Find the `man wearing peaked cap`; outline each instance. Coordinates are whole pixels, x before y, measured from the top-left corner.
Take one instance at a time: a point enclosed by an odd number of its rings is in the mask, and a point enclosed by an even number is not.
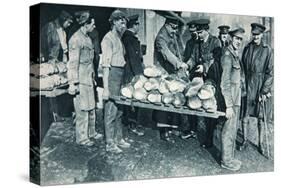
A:
[[[198,40],[194,45],[194,49],[191,56],[187,62],[188,68],[190,72],[190,79],[193,79],[195,77],[201,77],[206,80],[207,79],[212,80],[216,83],[215,88],[216,86],[216,92],[215,96],[218,104],[218,110],[223,110],[223,103],[219,86],[220,85],[221,69],[220,64],[221,44],[218,38],[214,36],[209,33],[209,29],[210,19],[201,19],[199,20],[195,20],[194,22],[196,26],[196,32],[198,35]],[[213,143],[212,144],[213,131],[218,122],[217,123],[217,119],[208,118],[204,118],[204,121],[208,124],[207,129],[207,135],[205,140],[201,146],[205,148],[211,147]],[[191,129],[196,132],[197,126],[197,117],[190,117]]]
[[[227,46],[229,43],[228,37],[228,33],[230,28],[230,26],[226,25],[222,25],[218,27],[219,31],[219,35],[218,38],[219,38],[222,45],[222,47]]]
[[[198,36],[196,30],[196,25],[194,21],[194,20],[187,23],[189,32],[191,37],[186,43],[183,57],[183,61],[186,62],[188,61],[191,56],[191,54],[193,50],[195,44],[198,38]]]
[[[232,39],[229,45],[222,50],[221,64],[222,68],[221,85],[220,84],[222,94],[224,98],[226,107],[226,114],[225,116],[227,119],[224,124],[221,135],[222,143],[222,150],[221,167],[233,171],[238,171],[241,166],[241,161],[237,160],[234,155],[236,138],[239,120],[241,104],[242,87],[245,83],[245,79],[243,70],[240,64],[240,58],[238,55],[241,48],[242,41],[244,36],[244,32],[245,32],[243,28],[239,28],[229,32]]]
[[[246,46],[243,52],[242,61],[245,70],[246,82],[246,89],[247,95],[245,99],[245,103],[246,109],[244,113],[244,118],[242,122],[242,126],[244,130],[244,145],[246,144],[247,138],[247,128],[249,116],[258,118],[258,123],[260,139],[259,141],[260,151],[266,155],[266,145],[263,138],[264,134],[264,119],[267,117],[264,117],[264,106],[269,106],[265,109],[269,109],[272,101],[271,98],[273,87],[273,52],[271,48],[262,41],[263,35],[266,28],[264,25],[257,23],[252,23],[251,26],[252,37],[252,41]],[[271,114],[265,114],[269,118]]]
[[[127,28],[122,37],[122,41],[124,45],[126,53],[125,57],[126,63],[125,67],[124,68],[124,83],[122,84],[127,84],[131,82],[133,78],[134,77],[138,75],[142,75],[144,66],[143,61],[141,47],[140,42],[137,36],[137,35],[139,31],[139,15],[137,14],[128,17]],[[138,118],[138,110],[137,106],[133,111],[131,107],[126,107],[125,106],[124,111],[125,120],[128,125],[129,130],[133,133],[139,136],[143,136],[144,132],[143,128],[139,125]]]

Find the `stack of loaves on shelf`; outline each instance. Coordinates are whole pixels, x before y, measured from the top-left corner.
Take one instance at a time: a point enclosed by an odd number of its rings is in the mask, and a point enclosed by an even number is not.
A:
[[[129,99],[134,99],[142,102],[146,102],[157,104],[172,105],[178,107],[186,106],[191,109],[198,110],[202,109],[208,112],[213,112],[217,111],[217,103],[215,97],[215,88],[212,83],[208,80],[204,82],[202,77],[194,77],[191,81],[186,77],[181,77],[178,75],[169,75],[164,73],[155,66],[151,66],[144,69],[143,75],[139,75],[134,77],[130,83],[122,86],[121,91],[121,95]]]
[[[60,86],[62,86],[66,85],[68,81],[66,76],[67,68],[65,63],[61,62],[44,62],[46,63],[36,64],[38,63],[31,64],[30,69],[30,88],[34,90],[40,90],[51,91]]]

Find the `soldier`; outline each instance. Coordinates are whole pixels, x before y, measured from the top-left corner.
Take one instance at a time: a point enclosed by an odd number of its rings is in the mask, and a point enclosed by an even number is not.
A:
[[[105,100],[104,107],[104,120],[106,139],[106,151],[114,153],[121,153],[123,148],[129,148],[130,144],[123,139],[122,126],[122,114],[123,114],[121,106],[117,104],[112,100],[111,101],[110,96],[119,96],[124,72],[124,67],[126,63],[124,56],[125,50],[121,40],[122,35],[126,29],[126,22],[127,22],[125,13],[119,10],[114,10],[109,19],[112,28],[104,37],[101,44],[102,50],[103,81],[104,85],[103,98]]]
[[[262,42],[263,34],[266,29],[265,26],[258,23],[251,23],[252,31],[252,40],[245,48],[243,52],[242,58],[242,62],[245,70],[246,84],[246,94],[245,111],[242,126],[244,134],[244,140],[243,145],[245,145],[247,138],[247,133],[248,117],[250,116],[258,118],[258,127],[260,131],[264,129],[264,124],[263,103],[268,101],[272,94],[273,80],[273,53],[271,48],[267,45]],[[262,148],[262,132],[260,132],[260,138],[259,142],[260,148],[262,153],[264,153],[264,148]]]
[[[225,100],[226,108],[226,120],[222,130],[222,156],[221,167],[233,171],[238,171],[241,166],[241,161],[234,158],[234,154],[236,138],[240,112],[241,102],[242,85],[240,84],[244,82],[244,75],[240,59],[238,55],[242,44],[243,36],[244,32],[245,32],[243,28],[239,28],[229,32],[232,40],[229,46],[224,48],[222,54],[221,61],[222,69],[223,69],[221,81],[221,90]]]
[[[92,42],[88,34],[90,32],[95,28],[95,22],[94,18],[91,18],[89,12],[82,22],[80,22],[80,29],[73,34],[69,41],[69,61],[67,65],[68,69],[67,73],[69,86],[69,94],[74,95],[73,101],[76,115],[76,143],[81,145],[92,146],[94,143],[90,138],[98,139],[102,137],[102,135],[96,132],[95,127],[96,120],[95,107],[96,103],[94,99],[94,83],[95,85],[94,76],[94,69],[93,65],[94,51]]]
[[[198,41],[198,35],[196,31],[196,25],[194,20],[192,21],[191,21],[186,25],[188,25],[191,38],[186,42],[186,44],[183,57],[183,61],[186,62],[189,60],[193,51],[195,43]]]
[[[222,47],[228,46],[229,44],[228,31],[229,33],[230,26],[226,25],[222,25],[218,27],[219,31],[219,35],[218,37],[221,43]]]
[[[187,63],[188,67],[190,71],[190,75],[191,79],[194,77],[201,77],[205,80],[209,80],[215,86],[216,90],[215,96],[218,104],[218,110],[223,106],[221,99],[222,100],[220,89],[221,71],[221,67],[219,63],[220,61],[221,49],[221,45],[219,39],[209,33],[209,28],[210,20],[206,19],[195,20],[196,30],[198,37],[198,42],[194,44],[194,49],[190,58]],[[200,120],[205,122],[206,126],[206,139],[201,145],[202,147],[207,148],[211,147],[213,143],[212,144],[213,135],[213,131],[218,122],[216,119],[210,118],[199,118]],[[198,117],[194,116],[190,120],[191,126],[191,130],[190,134],[185,135],[185,138],[189,138],[196,137],[197,121]]]
[[[169,74],[176,74],[179,69],[187,67],[186,65],[181,59],[181,54],[178,47],[177,39],[178,19],[174,17],[170,16],[166,16],[166,20],[164,24],[158,33],[155,40],[154,47],[154,64],[159,67],[165,71]],[[158,127],[165,127],[160,129],[160,138],[168,142],[174,143],[175,142],[172,138],[170,134],[170,125],[174,125],[178,126],[180,123],[181,117],[179,114],[167,112],[159,111],[153,111],[153,118],[156,123]]]
[[[128,16],[127,28],[128,28],[124,33],[122,37],[122,41],[124,45],[126,52],[126,64],[124,68],[124,84],[127,84],[131,82],[133,77],[138,75],[142,75],[143,73],[144,68],[142,55],[140,42],[138,39],[137,35],[139,31],[139,15],[133,15],[129,17]],[[129,130],[139,136],[143,136],[144,135],[144,131],[140,125],[136,125],[138,124],[137,116],[138,118],[138,108],[133,108],[135,109],[131,110],[131,107],[126,107],[128,108],[125,108],[126,121],[128,121],[129,125]]]

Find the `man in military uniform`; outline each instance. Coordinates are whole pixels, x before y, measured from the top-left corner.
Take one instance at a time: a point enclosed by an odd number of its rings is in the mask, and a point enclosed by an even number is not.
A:
[[[209,28],[210,20],[206,19],[195,20],[196,30],[198,37],[198,42],[195,43],[193,51],[190,58],[187,63],[190,74],[191,79],[194,77],[201,77],[205,80],[208,80],[212,82],[216,89],[215,97],[218,105],[218,109],[222,108],[223,104],[220,89],[221,71],[220,61],[221,49],[221,45],[219,39],[209,33]],[[206,126],[206,139],[201,145],[202,147],[207,148],[211,147],[213,143],[212,144],[213,136],[213,131],[218,122],[217,123],[217,119],[211,118],[198,118],[194,116],[190,119],[191,127],[191,131],[190,135],[186,134],[186,138],[196,137],[197,119],[205,122]]]
[[[122,119],[123,111],[122,106],[118,105],[114,101],[110,99],[110,96],[119,96],[124,72],[124,67],[126,63],[124,56],[125,54],[125,50],[121,40],[121,38],[126,29],[126,22],[127,22],[125,13],[119,10],[114,10],[109,19],[112,28],[104,37],[101,44],[102,50],[103,81],[104,85],[103,98],[105,100],[104,107],[104,120],[106,139],[106,151],[114,153],[121,153],[123,148],[129,148],[130,144],[123,139],[122,126]]]
[[[69,86],[69,94],[74,95],[74,99],[73,99],[76,116],[76,142],[81,145],[92,146],[94,143],[90,138],[98,139],[102,137],[102,135],[96,132],[95,128],[96,118],[95,110],[94,89],[94,69],[93,65],[94,51],[92,42],[88,35],[95,27],[95,20],[91,18],[89,12],[84,20],[80,24],[80,29],[73,34],[69,41],[69,61],[67,65],[68,69],[67,73]]]
[[[124,68],[124,84],[127,84],[131,82],[134,76],[141,75],[143,74],[144,67],[142,55],[140,42],[137,36],[137,35],[139,31],[139,15],[133,15],[129,17],[128,16],[127,28],[128,28],[124,33],[122,37],[122,41],[124,45],[126,53],[125,57],[126,63],[125,67]],[[133,110],[129,107],[125,107],[124,112],[125,112],[126,120],[129,125],[129,130],[139,136],[143,136],[144,135],[144,131],[140,125],[138,125],[138,108],[134,107]]]
[[[181,54],[179,50],[176,36],[178,27],[178,19],[174,17],[170,16],[166,16],[166,20],[164,24],[158,33],[155,40],[154,47],[154,64],[169,74],[173,74],[177,73],[179,69],[187,67],[186,65],[182,60]],[[170,125],[174,125],[178,126],[180,123],[181,117],[179,114],[167,112],[159,111],[153,111],[153,118],[156,123],[158,127],[165,127],[160,129],[160,138],[166,141],[175,143],[170,134]]]
[[[232,171],[236,171],[240,169],[241,165],[241,161],[234,158],[235,145],[240,112],[241,102],[242,85],[240,84],[244,82],[244,75],[239,56],[238,55],[242,44],[243,36],[244,32],[245,32],[243,28],[239,28],[229,32],[230,36],[232,37],[232,41],[228,47],[224,48],[221,59],[221,63],[223,71],[221,81],[221,90],[225,100],[226,108],[226,120],[222,130],[222,156],[221,167]]]
[[[262,130],[264,129],[264,116],[263,111],[264,105],[262,104],[268,105],[268,99],[272,96],[273,80],[273,53],[271,48],[267,45],[262,42],[263,34],[266,29],[265,26],[258,23],[251,23],[252,31],[252,40],[245,48],[243,52],[242,58],[242,62],[245,70],[246,82],[246,95],[244,119],[243,118],[242,126],[244,134],[244,146],[247,140],[247,131],[248,117],[250,116],[258,118],[258,127],[260,131],[260,148],[262,153],[264,153],[262,134]]]
[[[198,36],[196,30],[196,25],[194,20],[192,21],[191,21],[186,25],[188,25],[191,38],[186,42],[183,58],[183,61],[186,62],[189,60],[193,51],[195,43],[198,41]]]
[[[219,35],[218,37],[221,43],[221,46],[224,47],[229,45],[229,40],[228,36],[229,38],[228,34],[230,27],[231,26],[226,25],[222,25],[218,27],[219,31]]]

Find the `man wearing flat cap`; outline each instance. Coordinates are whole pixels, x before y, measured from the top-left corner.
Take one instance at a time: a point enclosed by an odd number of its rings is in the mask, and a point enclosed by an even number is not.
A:
[[[137,36],[137,35],[139,31],[139,15],[133,15],[128,17],[127,28],[122,37],[122,41],[124,45],[126,53],[125,57],[126,63],[125,67],[124,68],[124,84],[127,84],[131,82],[133,78],[134,77],[138,75],[142,75],[144,69],[143,60],[140,42]],[[126,120],[129,125],[129,130],[139,136],[143,136],[144,132],[140,125],[138,125],[138,108],[135,107],[132,111],[130,107],[125,107],[124,110],[124,115],[126,116]]]
[[[67,34],[65,30],[72,24],[73,18],[69,13],[65,11],[61,11],[58,17],[54,20],[48,23],[42,28],[40,38],[40,52],[41,58],[50,63],[55,63],[62,62],[66,63],[68,60],[68,51],[67,38]],[[69,109],[73,109],[72,100],[67,94],[63,94],[59,98],[55,97],[51,97],[50,100],[51,111],[53,112],[54,121],[60,121],[64,119],[62,114],[72,114]],[[67,105],[68,108],[60,109],[59,106]]]
[[[129,148],[130,144],[123,139],[122,126],[122,119],[123,111],[122,107],[109,98],[112,96],[119,96],[124,73],[124,67],[126,63],[124,55],[125,55],[125,50],[123,44],[121,40],[123,34],[126,29],[126,22],[127,24],[126,14],[119,10],[114,10],[110,16],[109,21],[111,25],[111,30],[106,34],[102,40],[101,44],[102,50],[102,57],[103,79],[104,89],[103,93],[104,105],[104,121],[106,140],[106,151],[114,153],[121,153],[123,149]]]
[[[268,45],[264,44],[262,40],[264,32],[267,28],[265,26],[258,23],[252,23],[251,26],[252,37],[252,41],[246,46],[243,52],[242,61],[245,70],[246,82],[246,91],[247,93],[245,101],[245,109],[244,118],[242,123],[242,127],[244,130],[244,143],[246,143],[247,137],[246,133],[249,116],[253,117],[258,118],[258,126],[260,138],[259,141],[261,152],[264,153],[263,141],[264,119],[264,109],[265,105],[269,105],[270,98],[272,94],[273,84],[273,54],[272,50]],[[265,109],[272,108],[270,107]]]
[[[154,64],[168,74],[176,74],[181,68],[185,68],[186,64],[182,60],[182,56],[179,47],[177,38],[178,26],[179,22],[178,18],[171,16],[166,16],[166,20],[164,24],[158,33],[155,40],[154,47]],[[173,113],[169,112],[157,111],[153,111],[153,118],[156,123],[158,127],[168,127],[171,125],[179,125],[181,117],[180,114]],[[166,141],[170,142],[174,142],[170,134],[170,128],[160,128],[160,138]]]
[[[69,86],[69,94],[74,96],[73,100],[76,117],[75,129],[76,131],[76,143],[80,145],[91,146],[95,143],[92,139],[98,139],[102,137],[102,135],[96,132],[95,128],[96,120],[95,108],[96,106],[94,86],[95,85],[94,74],[93,60],[94,56],[94,52],[93,45],[88,33],[92,32],[95,27],[95,20],[90,14],[86,14],[79,22],[80,27],[72,36],[69,41],[69,60],[67,64],[68,69],[67,74]]]
[[[217,101],[218,106],[218,110],[222,109],[224,105],[222,100],[220,88],[221,72],[220,60],[221,52],[221,45],[219,39],[209,33],[209,28],[210,20],[206,19],[199,19],[194,22],[196,26],[196,31],[198,35],[198,42],[195,43],[193,51],[190,58],[187,62],[188,68],[190,72],[190,78],[192,79],[195,77],[201,77],[205,80],[211,80],[216,90],[215,96]],[[202,147],[207,148],[211,147],[213,143],[212,144],[213,136],[213,131],[219,120],[212,118],[197,118],[195,115],[194,118],[191,118],[191,124],[194,124],[193,129],[195,129],[194,132],[196,131],[197,119],[205,122],[207,130],[206,136],[206,140],[201,144]],[[191,137],[194,137],[195,136],[191,134]],[[187,134],[187,138],[190,137]]]
[[[221,83],[220,87],[225,101],[226,107],[226,120],[223,126],[221,138],[222,140],[222,150],[221,167],[233,171],[238,171],[241,166],[241,161],[237,160],[234,155],[236,138],[239,121],[240,110],[241,104],[242,87],[245,80],[244,72],[241,63],[239,55],[239,50],[241,49],[244,32],[245,32],[243,28],[239,28],[228,32],[232,39],[229,46],[223,48],[222,53],[221,61],[222,69]]]
[[[221,43],[222,47],[228,46],[229,42],[228,38],[228,34],[230,27],[231,26],[226,25],[222,25],[218,27],[219,31],[219,35],[218,37]]]

